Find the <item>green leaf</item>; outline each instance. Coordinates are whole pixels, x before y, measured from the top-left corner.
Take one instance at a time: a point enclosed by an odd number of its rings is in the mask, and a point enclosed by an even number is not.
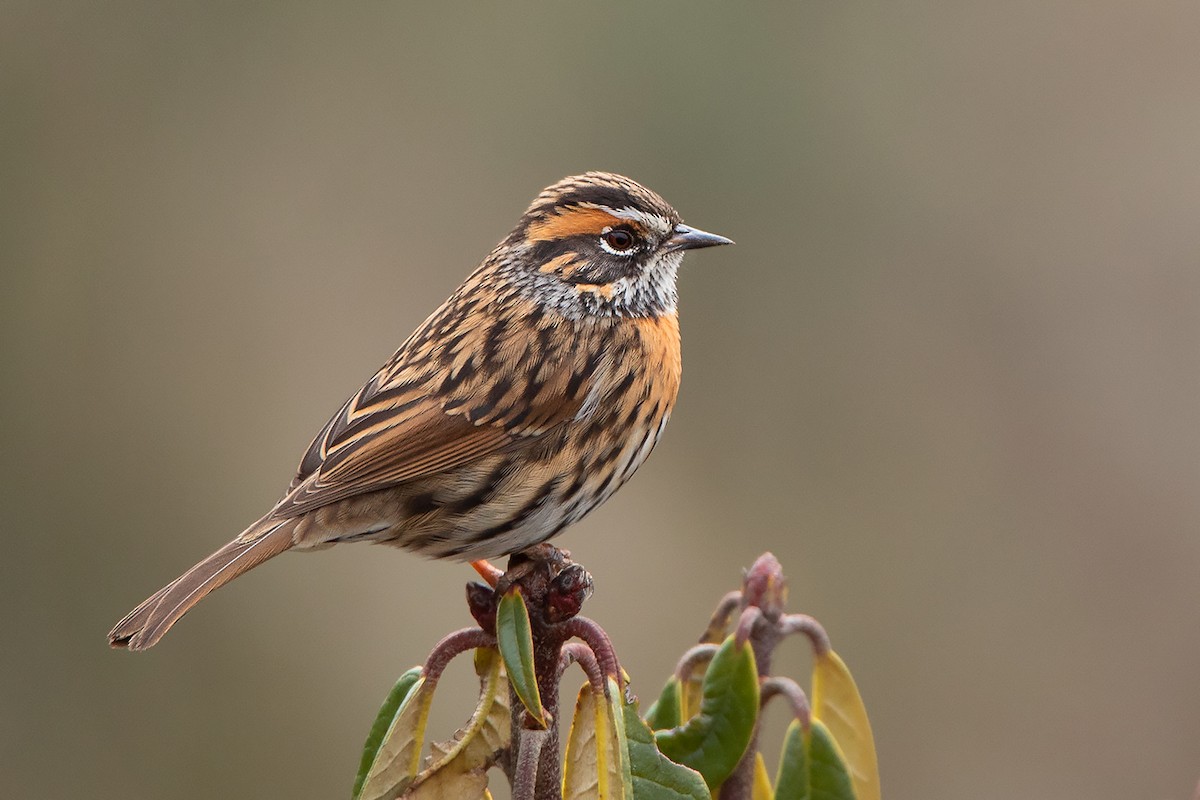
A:
[[[564,765],[562,795],[564,800],[613,800],[630,797],[625,787],[624,773],[626,760],[617,735],[618,725],[611,706],[603,696],[597,697],[589,683],[584,683],[578,695],[571,728],[568,734]]]
[[[420,676],[396,711],[358,791],[354,800],[393,800],[401,795],[417,775],[428,715],[436,684],[430,684]]]
[[[422,670],[418,665],[401,675],[389,693],[379,711],[365,742],[358,772],[355,780],[352,797],[358,798],[369,770],[374,762],[384,738],[399,708],[420,678]]]
[[[682,724],[681,711],[681,687],[678,679],[672,676],[665,685],[658,699],[648,711],[645,717],[646,724],[653,730],[663,730],[677,727]]]
[[[715,791],[732,772],[744,753],[752,735],[757,717],[759,702],[759,685],[752,648],[747,644],[738,645],[730,635],[714,655],[705,675],[699,713],[682,726],[655,734],[659,749],[671,760],[696,769],[704,778],[710,790]]]
[[[775,800],[862,800],[856,797],[849,772],[829,731],[821,722],[814,720],[807,734],[798,722],[793,722],[786,735],[775,787]]]
[[[460,730],[450,742],[432,744],[431,764],[418,775],[405,795],[406,800],[463,800],[467,798],[483,798],[488,783],[486,773],[510,742],[511,736],[507,688],[504,681],[499,654],[493,648],[479,648],[476,652],[476,669],[481,679],[480,701],[467,726]]]
[[[810,796],[809,762],[806,739],[799,721],[793,721],[786,732],[774,788],[775,800],[809,800]]]
[[[498,646],[510,681],[518,697],[529,713],[544,729],[547,723],[537,684],[530,624],[527,608],[518,590],[514,587],[502,597],[498,607],[496,625]]]
[[[877,759],[872,732],[864,705],[851,673],[837,654],[831,650],[817,656],[814,660],[812,717],[824,723],[844,758],[851,776],[857,800],[881,800]]]
[[[636,705],[630,704],[623,707],[623,719],[628,751],[628,758],[634,800],[712,800],[703,778],[696,771],[672,761],[662,754],[656,745],[653,731],[638,717]]]

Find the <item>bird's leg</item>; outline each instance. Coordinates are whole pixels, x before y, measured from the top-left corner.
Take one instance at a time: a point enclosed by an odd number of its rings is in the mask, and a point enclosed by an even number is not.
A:
[[[478,559],[480,560],[471,561],[470,565],[490,587],[495,588],[503,575],[503,571],[493,565],[487,559]]]
[[[514,690],[510,689],[513,733],[509,764],[514,766],[517,774],[508,774],[514,788],[513,797],[545,800],[561,797],[561,765],[559,759],[559,687],[563,664],[564,647],[573,634],[570,626],[592,589],[592,579],[582,567],[570,561],[568,554],[544,543],[510,557],[507,571],[494,588],[494,601],[511,592],[519,592],[527,607],[536,683],[549,726],[545,730],[526,713]],[[490,604],[483,602],[486,589],[481,586],[475,592],[474,602],[486,620]],[[521,765],[528,769],[530,764],[536,764],[536,778],[521,773]]]

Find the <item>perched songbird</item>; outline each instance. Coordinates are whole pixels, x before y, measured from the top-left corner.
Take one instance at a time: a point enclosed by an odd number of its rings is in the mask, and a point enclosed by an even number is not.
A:
[[[684,250],[732,243],[729,239],[688,227],[662,198],[634,181],[615,174],[592,172],[563,180],[545,189],[477,270],[401,346],[394,356],[335,414],[311,443],[286,494],[263,518],[132,610],[109,634],[111,645],[138,650],[153,646],[183,614],[214,589],[283,551],[359,541],[392,544],[435,558],[482,559],[518,552],[551,538],[606,500],[635,472],[657,443],[675,402],[681,374],[676,278]]]

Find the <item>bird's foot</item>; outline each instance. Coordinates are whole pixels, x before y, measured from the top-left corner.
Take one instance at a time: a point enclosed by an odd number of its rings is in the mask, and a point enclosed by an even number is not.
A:
[[[553,625],[575,617],[593,590],[592,577],[583,567],[571,561],[569,552],[544,543],[511,555],[507,571],[502,573],[487,561],[470,562],[489,587],[478,584],[468,584],[468,602],[473,615],[485,631],[494,631],[496,607],[501,597],[515,588],[520,591],[532,618],[544,624]]]

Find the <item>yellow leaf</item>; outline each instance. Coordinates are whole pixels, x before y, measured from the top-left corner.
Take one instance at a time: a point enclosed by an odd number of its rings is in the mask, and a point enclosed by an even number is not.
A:
[[[880,800],[880,785],[875,747],[866,710],[854,681],[847,667],[837,654],[831,650],[817,656],[814,663],[812,712],[814,718],[821,721],[828,729],[848,768],[857,800]]]
[[[616,796],[633,799],[632,776],[627,735],[624,720],[624,696],[615,678],[610,676],[606,682],[608,714],[611,720],[614,737],[611,745],[612,751],[620,761],[620,772],[622,783],[622,793]]]
[[[704,669],[696,669],[681,683],[680,690],[680,725],[685,724],[700,712],[703,693],[703,681],[705,673]]]
[[[752,791],[751,800],[773,800],[773,791],[771,783],[762,754],[759,752],[755,754],[755,765]]]
[[[625,775],[627,768],[618,732],[619,724],[613,716],[612,706],[606,698],[594,694],[590,683],[585,683],[579,692],[564,758],[563,800],[624,800],[631,797],[631,792],[627,792]]]
[[[488,796],[486,768],[459,772],[448,770],[438,772],[422,783],[413,787],[403,795],[403,800],[481,800]]]
[[[360,800],[393,800],[401,795],[416,777],[424,741],[424,733],[435,686],[429,684],[421,677],[397,712],[385,735],[379,750],[368,772],[359,796]]]
[[[450,742],[432,744],[431,763],[415,779],[405,798],[425,800],[471,798],[482,798],[487,786],[486,772],[495,762],[497,756],[510,742],[510,714],[499,654],[491,648],[480,648],[477,652],[476,667],[481,679],[480,701],[467,726],[460,730]]]

